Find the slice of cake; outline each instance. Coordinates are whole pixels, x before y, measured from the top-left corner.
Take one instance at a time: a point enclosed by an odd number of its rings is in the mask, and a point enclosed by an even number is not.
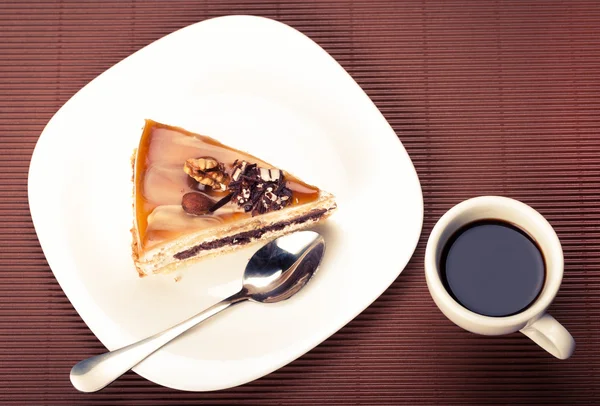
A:
[[[132,255],[140,276],[171,271],[183,264],[194,262],[207,256],[228,252],[250,243],[270,239],[308,226],[329,216],[336,206],[333,195],[307,184],[290,174],[251,155],[226,146],[211,138],[147,119],[139,145],[133,157],[134,181],[134,217]]]

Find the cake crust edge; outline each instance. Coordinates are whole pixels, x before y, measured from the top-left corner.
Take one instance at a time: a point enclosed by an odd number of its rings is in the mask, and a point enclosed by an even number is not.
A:
[[[146,273],[140,268],[138,264],[139,260],[139,234],[136,225],[135,198],[135,164],[136,162],[138,149],[136,147],[131,154],[130,161],[132,172],[131,178],[132,188],[132,194],[131,196],[132,204],[133,222],[130,231],[132,238],[131,248],[132,252],[132,259],[137,272],[140,277],[146,276]]]

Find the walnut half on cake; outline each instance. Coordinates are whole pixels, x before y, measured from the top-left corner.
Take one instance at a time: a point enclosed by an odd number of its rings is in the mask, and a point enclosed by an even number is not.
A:
[[[171,271],[183,264],[191,263],[205,257],[232,251],[244,245],[273,238],[308,226],[329,216],[336,207],[334,196],[304,182],[290,174],[248,154],[226,146],[211,138],[147,119],[139,145],[134,155],[134,216],[132,253],[136,268],[141,276]]]

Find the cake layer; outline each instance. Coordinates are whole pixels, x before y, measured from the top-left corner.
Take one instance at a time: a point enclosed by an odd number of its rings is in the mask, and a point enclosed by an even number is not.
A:
[[[212,250],[220,248],[226,245],[244,245],[249,243],[253,240],[259,239],[265,234],[282,230],[292,225],[299,225],[308,222],[318,221],[327,213],[328,209],[315,209],[306,214],[293,219],[278,222],[260,229],[247,231],[223,238],[207,242],[203,242],[188,249],[175,254],[174,258],[178,260],[184,260],[195,256],[204,251]]]
[[[332,195],[325,192],[321,192],[319,199],[314,202],[299,206],[288,207],[282,210],[250,218],[215,229],[201,230],[181,237],[168,243],[155,247],[146,251],[141,255],[133,255],[137,270],[141,276],[174,270],[182,265],[193,263],[204,258],[232,251],[243,245],[272,239],[293,231],[308,227],[318,221],[325,219],[333,212],[336,207],[335,199]],[[238,244],[233,242],[236,236],[241,236],[245,239]],[[190,250],[203,244],[204,249],[198,249],[192,255]],[[223,244],[224,241],[231,241],[231,244]]]

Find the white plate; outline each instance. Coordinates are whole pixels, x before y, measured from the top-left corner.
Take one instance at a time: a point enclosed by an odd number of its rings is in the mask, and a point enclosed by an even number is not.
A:
[[[115,65],[83,88],[55,114],[40,137],[32,159],[29,177],[29,200],[35,227],[45,254],[58,282],[84,321],[107,348],[115,349],[168,327],[236,291],[246,262],[257,246],[219,258],[207,260],[186,270],[178,283],[171,275],[139,279],[130,259],[131,193],[130,156],[140,137],[144,118],[151,118],[209,135],[270,161],[336,195],[340,209],[321,229],[327,240],[327,254],[321,269],[307,288],[287,302],[270,305],[244,303],[210,320],[151,356],[133,370],[157,384],[179,389],[202,391],[220,389],[242,384],[274,371],[315,347],[364,310],[396,279],[409,260],[417,244],[423,220],[422,194],[416,172],[397,136],[370,99],[334,59],[307,37],[284,24],[258,17],[232,16],[206,20],[164,37]]]

